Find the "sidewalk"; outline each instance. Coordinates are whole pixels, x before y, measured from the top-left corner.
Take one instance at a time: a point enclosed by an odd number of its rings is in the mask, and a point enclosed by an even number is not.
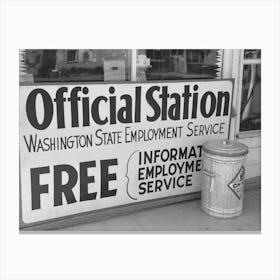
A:
[[[104,232],[119,231],[126,233],[128,231],[136,231],[141,234],[144,231],[162,231],[166,232],[171,231],[179,231],[179,233],[183,231],[255,231],[257,232],[261,230],[261,189],[249,190],[245,192],[243,213],[239,217],[227,219],[222,219],[211,217],[200,210],[200,200],[193,200],[142,211],[128,215],[116,217],[96,222],[72,226],[66,228],[62,228],[61,231],[90,231]]]

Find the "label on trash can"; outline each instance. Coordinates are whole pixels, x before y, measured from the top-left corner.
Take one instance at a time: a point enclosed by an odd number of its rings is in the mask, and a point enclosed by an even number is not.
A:
[[[244,183],[245,168],[242,166],[238,172],[232,180],[228,185],[228,186],[233,192],[239,200],[241,199],[243,195]]]

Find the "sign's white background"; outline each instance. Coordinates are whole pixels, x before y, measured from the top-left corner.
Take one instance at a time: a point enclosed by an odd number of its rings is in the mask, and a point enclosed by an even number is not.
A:
[[[186,2],[178,1],[162,2],[156,1],[126,2],[52,1],[1,1],[1,111],[1,179],[0,208],[1,214],[0,275],[1,279],[178,279],[279,279],[280,194],[279,185],[279,130],[280,126],[279,121],[279,76],[279,1],[200,1]],[[19,161],[18,68],[18,49],[23,48],[86,48],[84,47],[105,48],[179,48],[262,48],[262,128],[262,233],[257,235],[245,234],[210,234],[150,235],[146,234],[122,235],[66,235],[42,234],[20,235],[18,231],[19,196],[18,181]]]
[[[185,174],[177,170],[175,174],[164,176],[160,174],[155,178],[142,181],[138,179],[138,169],[144,166],[151,167],[157,165],[165,166],[167,171],[169,164],[177,163],[182,164],[183,159],[163,161],[159,159],[154,163],[139,164],[139,153],[156,150],[188,148],[188,155],[193,146],[197,157],[191,157],[189,163],[200,159],[198,146],[209,140],[218,139],[227,139],[229,132],[229,119],[233,88],[233,84],[231,80],[217,81],[211,81],[156,83],[157,82],[132,84],[124,83],[120,84],[96,85],[78,84],[83,87],[87,85],[90,105],[97,96],[104,96],[109,99],[109,87],[114,86],[117,99],[117,110],[126,103],[119,101],[121,94],[129,94],[132,99],[132,113],[134,117],[135,88],[141,86],[142,91],[141,112],[141,122],[123,123],[98,125],[91,120],[91,125],[87,127],[82,127],[82,106],[78,107],[80,127],[71,128],[71,105],[65,103],[64,107],[65,123],[65,128],[57,129],[56,109],[54,109],[52,123],[44,130],[38,130],[33,127],[28,120],[26,112],[26,101],[31,91],[40,87],[47,91],[53,100],[57,90],[64,85],[56,86],[50,85],[42,86],[21,86],[20,91],[20,156],[21,166],[22,216],[25,223],[35,222],[100,209],[154,199],[200,191],[202,176],[201,172],[186,172],[192,176],[190,186],[178,187],[171,184],[169,190],[162,186],[162,190],[155,192],[153,183],[151,192],[139,195],[139,184],[143,182],[167,179]],[[209,118],[203,118],[198,105],[197,117],[193,119],[183,120],[183,98],[180,105],[180,120],[158,120],[151,122],[146,120],[146,116],[153,116],[154,112],[146,100],[146,93],[148,89],[155,85],[160,87],[167,86],[169,94],[176,93],[183,94],[186,83],[192,90],[194,85],[198,85],[198,102],[200,104],[202,96],[208,91],[213,92],[217,98],[219,91],[228,92],[230,97],[227,115],[223,116],[224,104],[221,109],[222,115],[217,117],[215,113]],[[88,184],[89,193],[97,192],[95,200],[79,201],[79,193],[80,189],[79,182],[82,175],[78,174],[78,179],[73,189],[73,193],[77,202],[68,205],[63,196],[63,204],[54,208],[54,176],[53,166],[63,164],[71,165],[79,172],[79,162],[96,161],[96,168],[88,168],[88,176],[94,176],[95,182]],[[92,135],[93,146],[55,151],[37,152],[29,152],[24,137],[28,138],[37,134],[39,139],[71,136],[76,135]],[[128,141],[131,143],[125,143],[125,127],[130,127],[128,131],[159,129],[182,126],[181,136],[171,138],[154,139],[150,141]],[[40,184],[47,184],[48,193],[40,195],[40,209],[32,210],[31,203],[32,197],[30,172],[32,168],[39,168],[49,166],[50,172],[39,176]],[[116,173],[116,180],[109,182],[109,189],[116,189],[116,195],[100,199],[101,180],[100,171],[100,160],[117,159],[118,164],[110,167],[109,173]],[[122,131],[121,143],[96,146],[95,143],[100,141],[95,135],[98,129],[107,132]],[[204,131],[201,135],[185,136],[191,132],[187,129],[188,123],[193,123],[192,127],[200,125],[206,126],[223,123],[223,130],[217,134],[207,134]],[[102,102],[99,109],[102,119],[110,115],[109,104]],[[37,118],[41,121],[44,117],[44,112],[42,102],[37,103]],[[161,105],[160,92],[156,92],[153,98]],[[76,85],[68,85],[68,93],[63,96],[69,96],[72,89]],[[192,100],[190,97],[189,114],[195,110],[192,105]],[[132,194],[136,200],[132,200],[127,194],[127,187]],[[210,102],[209,97],[206,103],[206,111],[209,112]],[[137,154],[128,162],[128,158],[137,151]],[[69,180],[68,175],[64,177],[64,182]],[[173,104],[174,100],[169,100],[168,104]],[[129,186],[127,179],[126,174],[129,178]]]

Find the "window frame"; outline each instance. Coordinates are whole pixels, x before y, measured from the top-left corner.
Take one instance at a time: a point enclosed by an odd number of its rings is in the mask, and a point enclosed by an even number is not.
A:
[[[260,130],[240,131],[240,115],[241,109],[242,93],[243,71],[245,65],[258,64],[262,65],[261,64],[261,58],[251,59],[245,59],[244,57],[244,53],[245,49],[241,49],[243,50],[235,50],[235,52],[234,59],[238,61],[238,66],[237,81],[236,102],[235,101],[236,107],[236,121],[235,136],[237,139],[250,138],[260,137],[261,135],[261,128]]]
[[[67,63],[74,63],[78,61],[78,50],[67,50]],[[69,60],[69,52],[75,52],[75,59],[73,60]]]
[[[130,49],[131,53],[131,81],[137,81],[137,58],[138,50],[143,50],[141,49]],[[219,76],[217,76],[214,78],[212,79],[222,79],[223,77],[224,61],[224,57],[225,49],[216,49],[219,50],[221,56],[221,60]],[[203,58],[205,63],[206,59],[206,51],[209,49],[203,49],[204,56]],[[182,51],[191,50],[198,50],[196,49],[182,49]],[[198,62],[191,62],[193,63],[188,63],[191,64],[201,64]],[[187,59],[187,55],[186,53],[186,57]],[[210,78],[206,78],[204,79],[208,79]],[[213,50],[211,49],[210,49],[208,50]],[[168,80],[167,80],[165,81],[170,81]]]

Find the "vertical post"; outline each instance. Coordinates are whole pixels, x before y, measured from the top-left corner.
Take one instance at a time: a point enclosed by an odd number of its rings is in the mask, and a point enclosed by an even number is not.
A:
[[[233,50],[231,49],[224,49],[223,52],[223,61],[222,66],[223,64],[222,71],[222,76],[224,79],[228,78],[232,78],[233,62]]]
[[[230,129],[230,135],[229,137],[231,140],[235,140],[236,136],[239,132],[239,118],[240,108],[239,104],[241,101],[241,93],[239,84],[240,82],[240,56],[241,50],[237,49],[225,49],[224,51],[223,62],[223,68],[222,77],[226,79],[227,78],[234,78],[235,80],[232,106],[233,114],[231,118]]]
[[[136,49],[132,49],[131,52],[131,81],[136,81],[136,71],[137,71],[136,67],[137,55],[137,51]]]

